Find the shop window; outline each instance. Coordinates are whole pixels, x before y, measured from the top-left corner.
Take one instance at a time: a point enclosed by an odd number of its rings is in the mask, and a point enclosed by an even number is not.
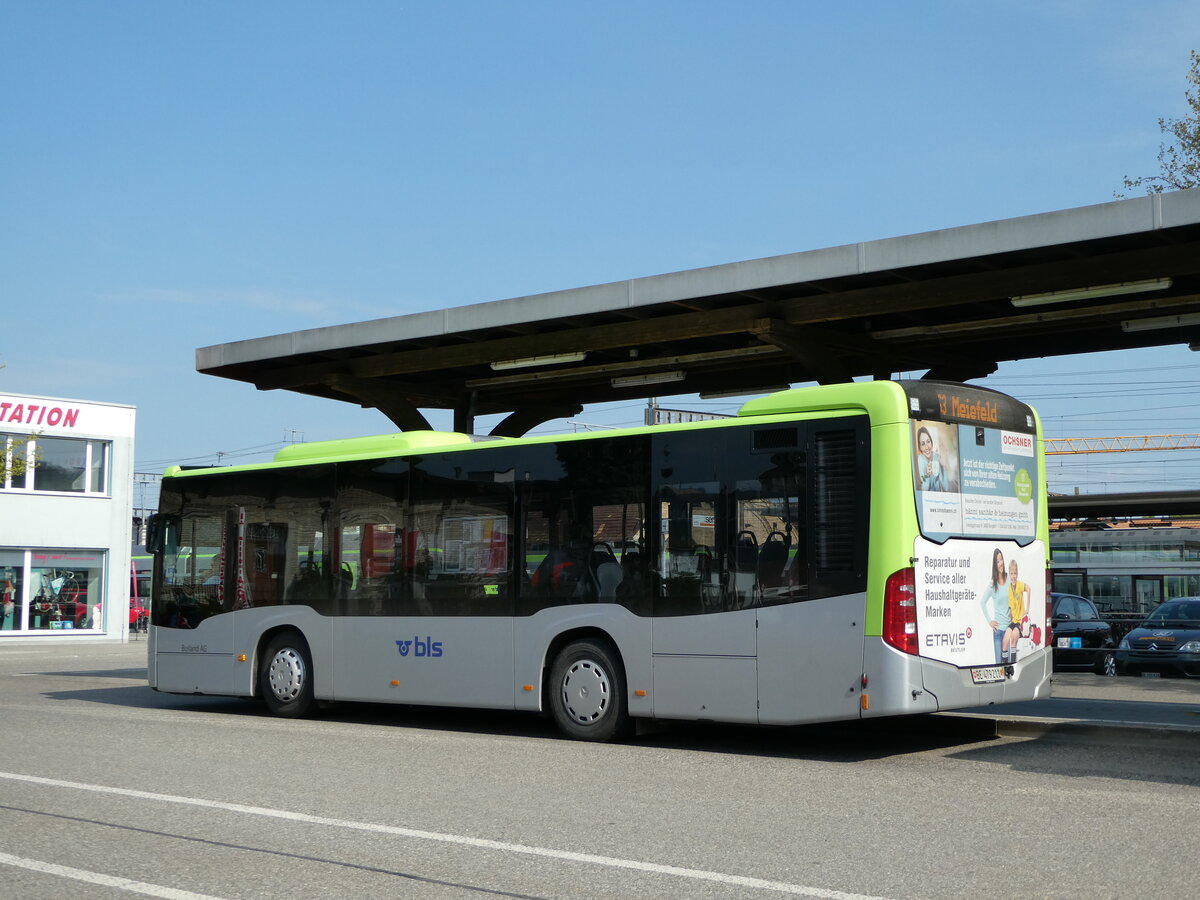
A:
[[[1105,614],[1122,615],[1133,615],[1142,612],[1134,606],[1132,577],[1124,575],[1105,575],[1089,574],[1087,578],[1087,595],[1091,597]]]
[[[22,630],[23,615],[25,606],[24,595],[24,584],[25,556],[24,551],[0,550],[0,631]]]
[[[111,446],[108,442],[65,438],[11,435],[0,436],[0,445],[4,452],[3,479],[0,483],[0,488],[7,489],[63,493],[106,494]]]
[[[98,550],[0,550],[0,632],[96,631],[102,626],[105,561],[104,554]]]

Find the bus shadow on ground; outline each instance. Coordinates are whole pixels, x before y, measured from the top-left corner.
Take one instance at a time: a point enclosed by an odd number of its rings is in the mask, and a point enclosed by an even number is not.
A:
[[[948,755],[948,759],[998,765],[1022,772],[1076,778],[1100,778],[1142,783],[1200,787],[1200,732],[1187,730],[1147,729],[1065,724],[1053,724],[1020,740],[1004,740],[965,748]]]
[[[850,763],[996,740],[995,723],[988,719],[944,719],[922,716],[785,727],[773,727],[685,721],[642,721],[643,732],[613,746]],[[324,704],[312,721],[535,739],[569,742],[549,716],[528,712],[346,702]],[[81,688],[43,693],[46,699],[95,703],[130,708],[252,717],[274,722],[258,699],[159,693],[145,684],[106,688]],[[105,670],[94,674],[114,678],[144,677],[144,670]],[[43,674],[82,677],[93,673],[63,672]]]
[[[115,687],[79,688],[57,691],[44,691],[41,696],[49,700],[86,702],[135,709],[167,710],[250,715],[262,715],[263,709],[257,701],[219,696],[181,695],[158,693],[145,684],[145,671],[141,670],[142,683]],[[69,673],[43,673],[49,675],[63,675],[86,676],[92,673],[73,672]],[[117,677],[115,669],[97,675]]]
[[[642,721],[643,732],[613,746],[832,762],[853,763],[927,751],[940,751],[970,745],[963,752],[993,753],[987,761],[1004,761],[1014,745],[999,743],[995,721],[986,717],[960,717],[923,715],[812,725],[777,727],[682,721]],[[324,704],[313,721],[510,737],[568,742],[549,716],[525,712],[346,702]],[[130,708],[262,718],[265,722],[274,721],[257,699],[159,693],[143,684],[44,692],[46,699],[95,703]],[[107,670],[92,672],[40,672],[48,676],[144,679],[143,669]]]
[[[945,723],[930,718],[930,727],[917,727],[912,721],[886,720],[786,727],[765,727],[707,722],[664,721],[642,721],[643,732],[611,746],[618,747],[666,749],[680,751],[841,762],[854,762],[957,746],[967,742],[995,739],[994,726],[984,727],[976,719]],[[453,732],[573,742],[562,734],[549,716],[534,713],[414,706],[359,704],[335,704],[321,716],[328,721]]]
[[[88,678],[102,678],[128,680],[139,680],[145,684],[147,677],[146,666],[138,667],[122,669],[72,670],[51,671],[27,673],[30,675],[39,677]]]

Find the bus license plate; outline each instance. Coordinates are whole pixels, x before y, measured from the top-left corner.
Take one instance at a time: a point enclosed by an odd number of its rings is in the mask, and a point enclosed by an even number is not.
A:
[[[978,684],[984,684],[1002,682],[1005,680],[1005,672],[1002,666],[971,668],[971,675],[973,683]]]

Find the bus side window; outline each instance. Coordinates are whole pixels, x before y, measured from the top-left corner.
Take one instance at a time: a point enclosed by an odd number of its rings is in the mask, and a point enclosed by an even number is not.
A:
[[[518,478],[522,509],[523,573],[519,603],[519,614],[530,614],[546,607],[567,603],[619,603],[638,613],[648,605],[644,555],[638,553],[643,537],[647,485],[645,438],[615,438],[531,448],[524,454]]]
[[[457,458],[441,456],[426,457],[413,472],[409,549],[413,558],[411,603],[417,614],[440,616],[480,615],[491,616],[513,615],[512,571],[514,556],[512,545],[515,500],[512,469],[503,450],[480,450],[471,456],[471,469],[466,471]]]
[[[824,423],[813,435],[808,477],[812,545],[810,563],[812,597],[818,598],[865,590],[870,510],[870,481],[868,433],[864,416]]]

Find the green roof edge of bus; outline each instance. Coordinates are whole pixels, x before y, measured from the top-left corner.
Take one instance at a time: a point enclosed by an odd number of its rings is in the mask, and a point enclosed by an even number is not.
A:
[[[186,469],[173,465],[164,471],[164,477],[189,477],[221,472],[256,471],[300,465],[406,455],[413,453],[481,448],[509,442],[544,443],[565,440],[584,440],[598,435],[621,436],[653,433],[662,427],[642,425],[588,433],[527,435],[518,438],[480,437],[457,432],[411,431],[290,445],[277,452],[272,461],[230,466]],[[894,381],[871,381],[787,389],[749,401],[739,409],[737,416],[723,419],[673,424],[673,430],[687,430],[730,425],[745,417],[788,416],[842,409],[869,411],[876,423],[907,421],[906,395],[902,386]]]
[[[292,444],[277,451],[273,459],[277,463],[292,463],[341,458],[351,455],[365,454],[370,456],[409,453],[422,450],[451,448],[473,443],[471,435],[455,432],[442,432],[430,430],[420,430],[391,433],[357,438],[350,438]]]
[[[270,462],[251,463],[238,466],[225,466],[203,467],[186,470],[179,466],[170,466],[164,472],[164,477],[172,477],[219,472],[251,471],[332,461],[406,454],[422,451],[453,449],[478,443],[493,444],[506,439],[495,438],[482,442],[464,433],[422,430],[292,444],[277,451]]]
[[[840,409],[870,409],[873,419],[879,421],[896,421],[907,420],[906,394],[899,382],[879,380],[867,382],[855,382],[788,389],[753,399],[745,403],[738,411],[738,417],[784,415],[792,412],[822,411]]]

